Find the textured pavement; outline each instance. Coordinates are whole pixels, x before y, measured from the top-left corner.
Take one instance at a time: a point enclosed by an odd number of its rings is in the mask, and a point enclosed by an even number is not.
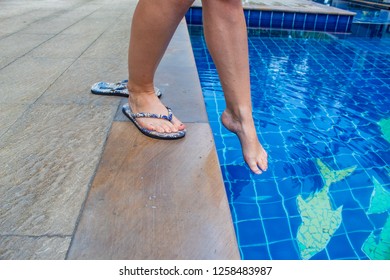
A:
[[[199,258],[239,258],[234,232],[215,148],[205,109],[187,30],[184,20],[180,25],[157,71],[156,84],[163,92],[163,102],[171,107],[177,116],[191,128],[185,139],[177,144],[169,142],[160,143],[139,133],[120,111],[120,105],[127,99],[115,97],[96,96],[90,93],[90,86],[97,81],[117,81],[127,78],[127,53],[131,19],[137,0],[95,0],[47,1],[10,0],[0,2],[0,253],[0,259],[56,259],[79,258],[97,259],[138,258],[184,258],[188,259]],[[149,201],[151,196],[161,205],[158,211],[160,223],[155,222],[156,208],[146,206],[139,208],[140,201]],[[101,201],[101,191],[115,194],[110,200]],[[150,235],[157,225],[168,232]],[[117,164],[117,170],[105,165],[106,158]],[[146,184],[136,178],[148,176],[153,173]],[[161,195],[148,193],[157,189],[165,191]],[[113,179],[109,186],[98,178]],[[127,247],[137,246],[138,250],[123,250]],[[121,164],[124,155],[129,164]],[[192,210],[198,204],[202,211]],[[178,147],[184,151],[175,155]],[[159,164],[160,160],[171,164]],[[167,197],[170,192],[176,198]]]
[[[0,2],[0,184],[0,259],[65,259],[85,199],[104,147],[105,142],[120,100],[95,96],[89,93],[90,85],[99,80],[115,81],[127,76],[127,50],[131,17],[136,1],[122,0],[113,1],[103,0],[37,1],[12,0]]]

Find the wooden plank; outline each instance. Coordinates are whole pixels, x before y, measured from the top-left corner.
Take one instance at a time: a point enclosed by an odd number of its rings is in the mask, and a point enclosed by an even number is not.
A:
[[[170,141],[154,140],[143,135],[129,122],[114,122],[104,153],[94,180],[79,224],[68,254],[68,259],[240,259],[225,191],[210,129],[208,124],[188,124],[188,133],[184,139]]]

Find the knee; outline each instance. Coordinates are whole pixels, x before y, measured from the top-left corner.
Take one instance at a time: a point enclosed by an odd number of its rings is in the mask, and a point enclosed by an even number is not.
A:
[[[191,6],[194,2],[196,0],[166,0],[162,1],[150,0],[139,0],[139,4],[147,5],[148,7],[152,7],[158,10],[162,11],[169,10],[169,12],[176,13],[182,13],[187,11]]]
[[[221,8],[225,8],[237,10],[242,10],[242,0],[202,0],[202,5],[205,6],[213,6]]]
[[[186,10],[190,8],[191,6],[195,1],[196,0],[184,0],[186,1],[180,0],[169,0],[172,4],[172,7],[179,10]],[[153,0],[151,0],[156,2],[160,5],[161,5],[160,1]],[[166,1],[168,1],[167,0],[163,0]]]
[[[215,16],[221,16],[224,18],[229,19],[233,21],[236,19],[241,17],[243,13],[242,1],[240,0],[203,0],[202,3],[203,9],[207,10],[209,13]]]

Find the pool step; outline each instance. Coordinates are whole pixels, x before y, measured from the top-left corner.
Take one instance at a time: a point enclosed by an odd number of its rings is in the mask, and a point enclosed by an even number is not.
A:
[[[347,2],[355,3],[364,6],[376,9],[379,9],[390,10],[390,3],[388,2],[384,2],[359,0],[350,0]]]
[[[262,1],[262,4],[253,4],[244,6],[244,10],[247,26],[251,28],[263,28],[282,29],[293,30],[316,31],[339,33],[350,33],[353,19],[355,13],[336,8],[323,5],[309,1],[290,1],[289,5],[278,2],[270,1]],[[186,16],[187,23],[200,26],[203,22],[202,17],[202,8],[200,2],[196,2],[187,13]]]

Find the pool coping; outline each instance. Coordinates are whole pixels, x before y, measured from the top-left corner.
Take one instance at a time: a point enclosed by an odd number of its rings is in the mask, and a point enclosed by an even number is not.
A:
[[[165,141],[149,138],[140,133],[131,122],[124,118],[119,106],[115,117],[100,161],[67,254],[66,259],[177,259],[181,260],[200,259],[239,260],[240,256],[233,223],[213,136],[207,116],[186,22],[183,18],[156,73],[156,84],[161,86],[163,93],[162,101],[171,107],[175,113],[187,126],[187,136],[179,140]],[[122,99],[121,104],[125,103],[127,99]]]
[[[308,1],[301,1],[304,2],[308,2],[311,4],[303,5],[298,5],[295,7],[287,5],[279,5],[271,4],[267,5],[253,4],[244,4],[243,6],[244,10],[274,11],[295,12],[301,13],[324,14],[343,15],[354,16],[356,13],[333,7],[319,4],[319,3]],[[200,0],[196,0],[192,6],[193,7],[202,7],[202,4]]]
[[[272,5],[273,1],[269,1],[270,5],[244,5],[243,11],[245,15],[246,24],[248,28],[258,28],[271,29],[309,31],[335,33],[347,34],[351,33],[353,19],[356,13],[324,5],[309,1],[295,0],[292,2],[298,7],[292,7],[288,5],[280,5],[278,6]],[[193,4],[186,15],[187,22],[193,25],[203,25],[202,6],[200,1]],[[301,2],[305,4],[299,4]]]

